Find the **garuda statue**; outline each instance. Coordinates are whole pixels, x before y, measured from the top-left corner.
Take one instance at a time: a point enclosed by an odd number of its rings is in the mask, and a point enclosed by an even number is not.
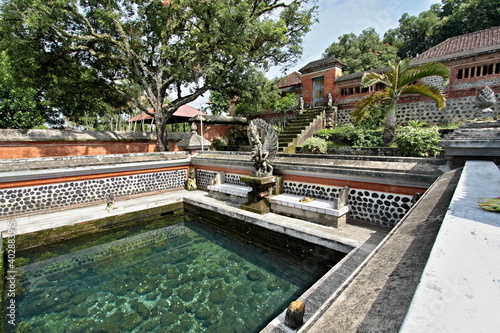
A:
[[[265,177],[272,176],[273,170],[272,163],[276,157],[278,146],[278,138],[276,132],[270,124],[261,119],[253,119],[248,126],[248,133],[247,131],[249,142],[252,147],[252,158],[255,162],[254,164],[255,170],[252,175],[255,177]]]

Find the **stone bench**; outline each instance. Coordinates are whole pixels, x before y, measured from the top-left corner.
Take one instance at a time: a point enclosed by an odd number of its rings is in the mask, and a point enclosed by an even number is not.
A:
[[[291,194],[281,194],[268,198],[271,203],[271,210],[276,213],[302,219],[307,221],[316,223],[337,228],[341,228],[346,225],[347,219],[347,215],[351,208],[347,204],[347,198],[348,188],[342,189],[338,199],[331,201],[320,199],[314,199],[308,202],[301,201],[305,197]]]
[[[248,193],[252,191],[252,188],[248,186],[237,185],[226,183],[224,183],[224,172],[219,172],[216,176],[214,180],[212,185],[206,186],[209,191],[209,196],[219,200],[228,201],[228,200],[237,204],[245,204],[248,200]]]

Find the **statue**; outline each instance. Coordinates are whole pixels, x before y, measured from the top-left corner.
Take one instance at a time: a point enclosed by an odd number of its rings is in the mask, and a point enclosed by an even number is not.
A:
[[[494,91],[488,86],[486,86],[480,90],[476,97],[476,105],[479,109],[474,116],[477,118],[484,118],[495,117],[494,109],[490,109],[497,103]]]
[[[194,168],[190,167],[189,169],[189,173],[188,178],[186,182],[186,188],[188,191],[192,191],[197,190],[196,177],[196,173]]]
[[[304,98],[302,97],[300,97],[300,112],[304,111]]]
[[[248,126],[248,133],[247,131],[249,142],[253,148],[251,157],[255,162],[254,164],[255,170],[252,176],[257,177],[267,177],[272,176],[273,168],[271,164],[274,160],[276,156],[278,147],[278,138],[276,133],[270,124],[261,119],[253,119]]]
[[[332,108],[333,106],[333,98],[331,93],[328,93],[328,99],[327,104],[328,108]]]

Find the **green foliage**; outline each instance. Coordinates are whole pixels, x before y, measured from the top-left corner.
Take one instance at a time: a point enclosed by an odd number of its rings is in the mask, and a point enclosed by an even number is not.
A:
[[[247,131],[245,130],[233,128],[225,132],[224,137],[220,138],[214,138],[212,142],[212,149],[219,151],[223,151],[229,149],[241,148],[241,147],[249,144],[248,141]]]
[[[435,44],[433,41],[433,33],[439,22],[437,5],[433,5],[430,10],[425,11],[416,16],[411,16],[405,12],[399,20],[399,28],[391,29],[384,35],[384,42],[392,43],[399,46],[398,56],[402,58],[411,58],[427,50]]]
[[[210,112],[213,115],[221,115],[228,114],[229,110],[229,107],[231,98],[217,91],[211,91],[210,93],[210,97],[209,99],[211,103],[209,106]]]
[[[387,116],[385,122],[385,127],[383,136],[384,144],[389,145],[393,139],[393,135],[396,125],[396,106],[400,97],[406,95],[417,94],[429,97],[435,101],[438,109],[444,108],[446,104],[446,99],[444,94],[437,88],[420,81],[422,79],[431,76],[438,76],[442,78],[445,85],[448,82],[450,73],[449,68],[439,63],[427,63],[419,66],[411,67],[409,59],[405,59],[396,64],[389,63],[391,69],[385,73],[378,73],[368,72],[363,75],[362,80],[362,86],[367,87],[380,83],[385,86],[384,90],[374,92],[358,101],[353,113],[353,117],[357,123],[368,117],[374,105],[381,103],[390,103],[387,109]]]
[[[323,139],[327,141],[332,141],[332,134],[336,133],[339,131],[339,127],[335,127],[337,128],[326,128],[321,130],[314,134],[315,137],[318,137]]]
[[[325,140],[331,142],[331,146],[339,146],[362,147],[376,147],[382,145],[382,132],[380,129],[357,126],[351,124],[347,124],[333,129],[323,129],[314,135]]]
[[[406,156],[425,157],[438,155],[441,149],[438,145],[440,138],[438,126],[427,128],[408,126],[402,128],[400,133],[395,138],[395,142],[399,151]]]
[[[409,127],[418,128],[423,127],[427,124],[426,123],[418,120],[411,120],[412,121],[409,121],[408,125]]]
[[[277,113],[281,113],[286,112],[294,108],[297,104],[297,100],[295,95],[293,94],[288,94],[282,97],[278,97],[270,102],[270,106],[271,110]]]
[[[371,106],[368,110],[368,114],[360,121],[359,121],[358,125],[365,128],[374,129],[378,128],[384,125],[386,115],[388,111],[388,105],[383,103],[379,103]]]
[[[353,147],[376,147],[382,145],[382,134],[380,130],[375,129],[371,129],[359,126],[353,126],[352,124],[348,124],[341,127],[336,136],[337,138],[335,143]]]
[[[221,138],[214,138],[212,141],[212,146],[211,144],[212,149],[216,150],[217,151],[223,151],[226,149],[227,145]]]
[[[0,84],[0,128],[28,129],[42,125],[45,120],[43,116],[43,108],[33,97],[26,94],[22,95],[18,94],[6,87]]]
[[[331,44],[325,51],[323,57],[334,56],[342,62],[345,66],[343,69],[344,73],[353,73],[375,68],[386,66],[388,61],[395,61],[399,60],[397,54],[398,50],[396,47],[381,41],[380,37],[373,28],[369,28],[362,31],[359,37],[352,33],[343,35],[339,37],[339,41]]]
[[[19,77],[29,87],[47,87],[44,96],[51,105],[65,114],[75,107],[80,111],[68,117],[74,120],[85,110],[91,111],[94,106],[101,111],[122,106],[129,102],[144,111],[153,106],[157,133],[157,150],[167,150],[166,122],[179,107],[190,102],[210,90],[219,92],[227,96],[243,96],[238,93],[254,80],[256,69],[265,69],[278,64],[291,64],[302,51],[300,44],[304,35],[315,20],[316,6],[307,6],[307,0],[284,1],[266,0],[261,1],[247,0],[178,0],[169,2],[129,0],[101,1],[52,0],[6,0],[1,3],[2,20],[0,30],[0,50],[8,50],[10,57],[19,63]],[[166,96],[173,98],[164,104]]]
[[[239,88],[211,92],[211,104],[210,108],[213,114],[220,114],[227,113],[229,109],[229,105],[230,101],[234,101],[236,105],[235,110],[235,115],[250,116],[255,115],[269,109],[277,113],[281,113],[289,110],[297,104],[294,94],[289,94],[282,97],[279,90],[274,82],[266,78],[264,73],[255,68],[240,77]]]
[[[302,152],[308,154],[326,154],[327,152],[327,142],[323,139],[315,137],[312,137],[307,139],[304,143],[302,147]]]

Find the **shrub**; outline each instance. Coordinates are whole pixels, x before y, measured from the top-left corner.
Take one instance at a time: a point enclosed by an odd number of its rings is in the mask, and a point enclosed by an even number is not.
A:
[[[214,138],[212,141],[212,149],[216,150],[217,151],[223,151],[225,150],[227,146],[225,142],[220,138]]]
[[[333,141],[333,136],[332,134],[338,133],[338,128],[329,128],[327,129],[323,129],[314,134],[315,137],[318,137],[327,141]]]
[[[327,142],[323,139],[315,137],[313,137],[306,140],[302,147],[302,151],[303,153],[316,154],[326,154],[327,150]]]
[[[406,156],[426,157],[438,155],[441,149],[438,145],[440,137],[438,127],[434,126],[429,128],[407,126],[402,128],[399,134],[395,138],[395,142],[399,151]]]
[[[373,147],[382,145],[382,131],[380,130],[362,127],[357,126],[357,127],[351,124],[347,124],[343,126],[338,128],[337,128],[335,133],[329,134],[334,142],[334,143],[338,144],[342,144],[346,146],[357,147]]]

